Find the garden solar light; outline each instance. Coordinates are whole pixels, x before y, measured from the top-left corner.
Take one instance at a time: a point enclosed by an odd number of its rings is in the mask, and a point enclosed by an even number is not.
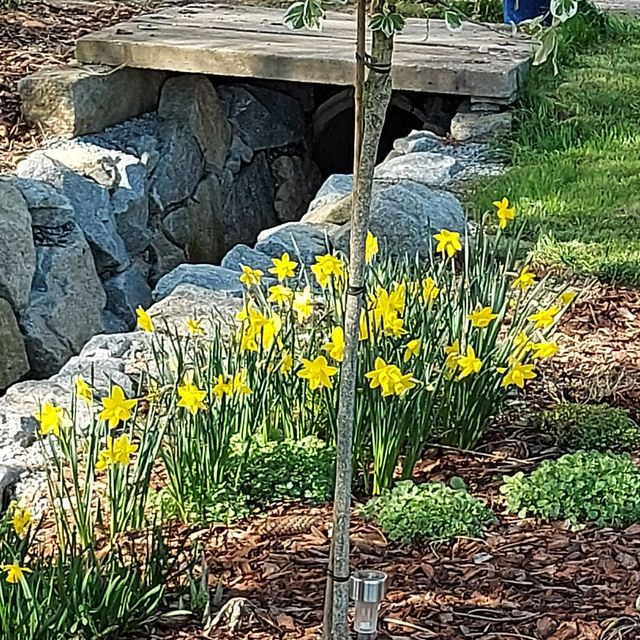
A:
[[[352,574],[350,581],[350,596],[355,602],[355,610],[354,629],[359,638],[366,639],[376,637],[379,606],[386,593],[387,581],[387,574],[381,571],[369,570],[359,570]]]

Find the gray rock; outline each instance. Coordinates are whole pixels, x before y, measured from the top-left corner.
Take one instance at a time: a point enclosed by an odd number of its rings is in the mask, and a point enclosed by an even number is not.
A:
[[[23,470],[18,467],[13,467],[5,465],[0,465],[0,511],[6,510],[11,500],[17,483]]]
[[[242,299],[230,293],[211,289],[190,284],[180,284],[167,297],[153,305],[148,311],[154,320],[162,323],[166,322],[170,329],[176,330],[183,335],[187,333],[186,326],[187,319],[198,319],[207,333],[211,335],[214,323],[222,335],[228,334],[233,330],[235,316],[242,306]]]
[[[415,152],[400,156],[383,162],[375,169],[375,180],[389,182],[398,182],[404,180],[411,180],[430,187],[445,187],[463,168],[453,157],[431,152]]]
[[[188,261],[183,250],[171,242],[162,228],[152,226],[151,230],[152,234],[150,243],[152,250],[152,270],[150,276],[150,281],[154,282],[177,267],[177,266]]]
[[[225,164],[225,168],[231,171],[234,175],[238,173],[242,167],[242,165],[250,163],[253,157],[253,150],[243,142],[242,138],[238,135],[234,133],[229,149],[227,159]]]
[[[320,207],[339,201],[352,192],[353,186],[353,179],[351,174],[333,174],[327,178],[316,194],[314,199],[310,203],[308,210],[310,212]]]
[[[447,147],[452,148],[442,138],[429,131],[422,131],[414,130],[407,137],[396,139],[393,144],[393,150],[401,154],[427,152],[435,152],[442,153]]]
[[[451,136],[456,140],[462,142],[468,141],[483,142],[490,142],[500,137],[507,135],[511,132],[513,116],[512,112],[495,113],[490,111],[483,112],[460,110],[453,118],[451,122]]]
[[[221,265],[224,268],[239,272],[242,270],[241,265],[249,266],[255,269],[260,269],[266,274],[273,265],[271,257],[261,252],[244,245],[240,244],[231,249],[222,260]]]
[[[283,155],[272,161],[271,166],[272,173],[275,180],[277,189],[275,195],[274,209],[280,222],[298,221],[304,214],[321,180],[317,166],[310,160],[305,161],[301,157]]]
[[[0,343],[1,347],[0,352],[0,391],[18,380],[29,371],[29,364],[22,334],[21,334],[11,305],[4,299],[0,297]]]
[[[102,314],[106,301],[106,296],[98,277],[89,246],[79,228],[73,223],[66,226],[64,238],[51,245],[41,244],[36,248],[36,270],[28,306],[20,320],[31,367],[36,374],[42,376],[52,375],[72,356],[79,352],[88,339],[102,330]]]
[[[22,109],[27,119],[40,125],[44,131],[56,135],[70,137],[96,132],[155,108],[157,104],[160,87],[165,77],[163,72],[130,68],[116,70],[106,66],[84,65],[80,66],[61,66],[44,68],[19,81],[18,88],[22,101]]]
[[[219,93],[229,105],[229,119],[234,129],[248,146],[255,151],[291,145],[301,141],[305,135],[304,117],[300,104],[294,99],[282,93],[261,87],[231,85],[219,87]]]
[[[81,376],[95,389],[97,395],[101,396],[109,393],[113,383],[122,387],[126,395],[131,396],[135,393],[134,381],[125,372],[125,363],[121,359],[110,357],[93,357],[73,356],[65,365],[58,374],[51,379],[52,382],[58,382],[63,385],[67,385],[71,388],[76,377]]]
[[[192,284],[202,288],[233,293],[240,295],[242,291],[242,286],[237,272],[214,265],[201,265],[184,264],[179,266],[159,280],[153,292],[153,299],[157,301],[167,297],[179,284]]]
[[[16,311],[20,311],[27,303],[32,280],[35,270],[35,251],[31,228],[32,219],[26,202],[20,191],[7,180],[0,179],[0,295],[6,299]]]
[[[158,112],[161,121],[179,123],[189,131],[197,140],[206,163],[212,167],[219,169],[223,169],[231,140],[231,127],[226,116],[226,106],[219,97],[209,78],[199,75],[187,75],[183,74],[168,80],[163,87]]]
[[[54,159],[49,158],[46,151],[37,151],[19,164],[16,171],[19,176],[43,181],[52,185],[63,195],[67,197],[73,208],[75,220],[87,238],[95,257],[95,262],[99,273],[128,266],[129,258],[123,240],[118,233],[111,206],[108,189],[80,175]]]
[[[48,183],[24,178],[12,178],[11,182],[21,193],[25,200],[31,214],[33,235],[36,244],[55,244],[56,237],[60,234],[64,235],[64,227],[70,225],[74,228],[74,210],[69,200]]]
[[[331,223],[340,225],[346,223],[350,220],[352,211],[352,194],[350,193],[337,200],[329,200],[324,204],[311,210],[303,216],[300,221],[304,223],[317,224]]]
[[[193,195],[208,166],[219,169],[223,168],[231,140],[231,129],[226,117],[225,107],[208,78],[196,75],[182,75],[167,81],[163,89],[158,112],[160,137],[162,144],[161,156],[152,178],[151,196],[157,208],[162,212],[174,204],[180,203]]]
[[[271,257],[279,257],[287,251],[292,259],[298,259],[308,265],[314,263],[316,255],[323,255],[331,249],[330,233],[338,228],[331,225],[312,225],[314,224],[298,223],[286,223],[273,228],[267,229],[260,233],[255,249]]]
[[[0,451],[10,453],[20,448],[27,447],[35,442],[38,424],[34,416],[45,402],[49,401],[53,402],[58,406],[70,407],[71,391],[69,384],[62,384],[48,380],[41,381],[29,380],[12,385],[0,400]],[[0,462],[7,462],[13,459],[3,455]]]
[[[107,297],[106,310],[122,321],[126,328],[133,329],[136,323],[136,310],[139,305],[146,309],[151,302],[151,290],[148,284],[148,265],[140,261],[135,261],[128,269],[113,276],[103,281],[103,285]]]
[[[444,228],[464,235],[466,227],[466,219],[461,203],[455,196],[448,192],[432,189],[412,181],[407,180],[392,184],[374,184],[372,201],[370,230],[378,237],[383,249],[393,255],[428,256],[433,249],[434,242],[433,235]],[[334,237],[334,241],[342,250],[348,244],[349,222]]]
[[[116,149],[103,147],[80,139],[76,139],[47,150],[46,154],[48,158],[97,183],[109,191],[111,203],[111,209],[119,236],[123,239],[127,252],[132,255],[138,255],[149,245],[150,235],[147,227],[149,208],[148,203],[147,166],[135,156]]]
[[[224,254],[224,228],[227,223],[222,215],[224,197],[223,188],[219,179],[215,174],[211,174],[200,182],[193,197],[186,201],[184,205],[171,211],[162,221],[162,226],[170,240],[184,250],[188,260],[193,262],[214,263],[219,261]]]
[[[232,185],[228,196],[223,208],[222,218],[224,222],[223,239],[223,248],[228,249],[239,243],[252,244],[256,239],[260,230],[277,225],[277,219],[273,208],[274,186],[264,152],[256,154],[251,164],[241,170]]]

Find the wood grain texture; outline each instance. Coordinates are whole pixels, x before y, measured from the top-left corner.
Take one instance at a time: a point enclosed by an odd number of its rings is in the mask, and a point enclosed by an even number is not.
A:
[[[80,38],[76,48],[76,57],[81,62],[228,76],[342,85],[352,85],[354,72],[355,18],[347,14],[329,13],[321,31],[292,31],[282,23],[284,10],[253,7],[196,4],[162,10]],[[466,23],[462,31],[454,33],[447,30],[443,21],[430,20],[428,35],[425,21],[411,19],[397,41],[393,73],[394,89],[471,96],[510,102],[516,98],[531,57],[533,43],[524,36],[512,37],[507,29],[494,30]]]

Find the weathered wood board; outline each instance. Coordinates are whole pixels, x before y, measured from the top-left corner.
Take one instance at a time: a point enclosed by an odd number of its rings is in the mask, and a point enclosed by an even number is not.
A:
[[[80,38],[76,48],[76,57],[81,62],[237,77],[270,79],[341,85],[353,84],[355,18],[348,14],[330,13],[321,31],[291,31],[283,23],[284,10],[242,6],[193,4],[165,9]],[[393,79],[395,89],[470,96],[508,102],[515,99],[532,55],[532,42],[522,35],[512,37],[508,28],[494,30],[469,23],[458,33],[449,32],[442,21],[430,20],[428,34],[425,21],[412,19],[398,38],[394,59]]]

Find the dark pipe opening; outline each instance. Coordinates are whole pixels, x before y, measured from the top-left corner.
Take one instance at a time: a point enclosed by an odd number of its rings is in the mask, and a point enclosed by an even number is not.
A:
[[[320,170],[324,179],[335,173],[350,174],[353,170],[354,108],[350,107],[340,112],[325,125],[314,141],[313,158]],[[392,149],[394,140],[406,136],[413,130],[423,128],[424,122],[417,116],[393,104],[388,109],[384,127],[382,133],[377,158],[377,163],[381,162]]]

